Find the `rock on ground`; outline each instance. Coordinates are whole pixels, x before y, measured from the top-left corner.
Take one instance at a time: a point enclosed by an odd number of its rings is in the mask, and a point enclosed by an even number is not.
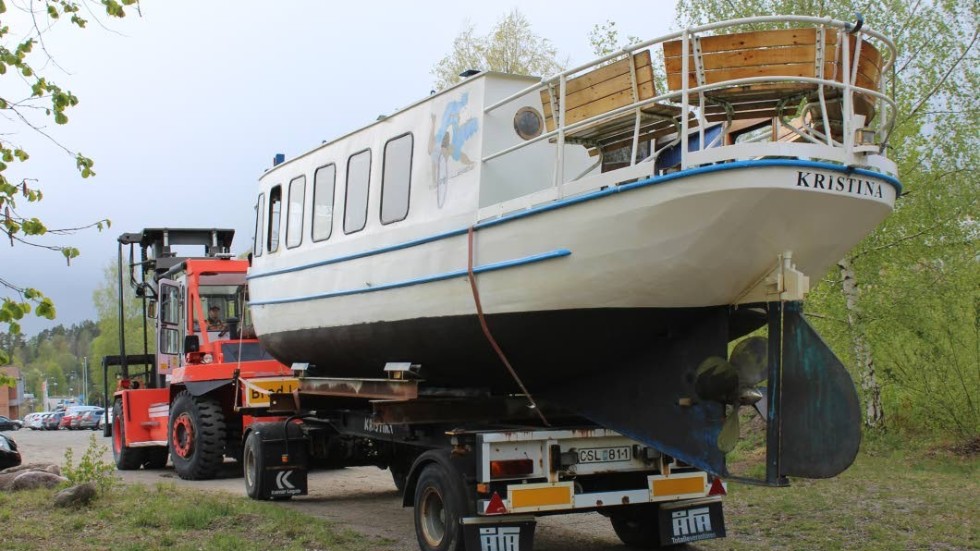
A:
[[[49,463],[30,463],[8,468],[6,469],[0,470],[0,475],[4,474],[13,473],[24,471],[42,471],[52,473],[57,475],[61,475],[61,468],[57,464]]]
[[[86,504],[94,498],[97,492],[96,485],[92,482],[86,482],[60,491],[55,495],[54,504],[59,507],[78,506]]]
[[[14,491],[35,489],[42,488],[52,488],[69,480],[59,475],[43,471],[22,471],[24,472],[11,473],[0,475],[0,490]]]

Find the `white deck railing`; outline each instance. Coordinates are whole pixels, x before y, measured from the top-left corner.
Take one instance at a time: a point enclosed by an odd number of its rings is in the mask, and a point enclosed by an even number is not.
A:
[[[600,170],[604,145],[630,143],[629,167],[644,163],[653,175],[658,157],[669,148],[688,142],[686,147],[680,145],[680,163],[671,170],[684,170],[711,163],[761,158],[769,156],[815,158],[852,165],[875,166],[869,158],[882,155],[894,122],[896,110],[887,77],[896,57],[894,44],[882,35],[858,24],[825,18],[801,16],[766,16],[732,20],[686,29],[643,42],[547,78],[536,84],[484,108],[487,114],[544,91],[550,101],[552,130],[489,153],[481,159],[484,163],[504,158],[509,154],[547,139],[555,144],[555,183],[559,197],[564,195],[561,188],[585,174],[566,179],[564,172],[567,143],[583,144],[600,152],[597,164],[585,172]],[[769,75],[707,82],[701,40],[743,32],[750,26],[763,26],[767,29],[815,29],[813,75],[771,73],[778,63],[768,66]],[[628,58],[632,102],[597,113],[570,124],[565,122],[568,83],[606,64]],[[633,55],[653,47],[681,41],[680,86],[642,99]],[[722,141],[735,120],[751,116],[751,109],[740,113],[736,104],[723,98],[753,88],[760,89],[759,102],[776,102],[777,115],[770,118],[776,140],[729,144]],[[880,55],[875,89],[858,86],[859,69],[874,53]],[[664,57],[652,56],[655,86],[667,83]],[[650,136],[650,154],[640,159],[637,152],[652,124],[660,124],[659,135]],[[706,145],[706,131],[717,124],[723,125],[722,135]],[[798,85],[799,91],[765,93],[765,85],[773,89],[780,85]],[[766,55],[784,47],[759,46],[758,55]],[[864,107],[864,115],[854,109],[858,99]],[[829,62],[832,66],[836,74],[824,74]],[[692,148],[688,140],[697,135],[697,147]],[[644,170],[628,170],[630,178]],[[720,110],[724,110],[724,120],[717,120]],[[810,46],[793,43],[789,48]]]

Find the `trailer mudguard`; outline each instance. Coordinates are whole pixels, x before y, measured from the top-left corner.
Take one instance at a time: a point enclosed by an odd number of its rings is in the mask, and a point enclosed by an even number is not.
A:
[[[245,440],[244,465],[246,472],[246,488],[250,496],[259,499],[280,499],[298,495],[306,495],[308,491],[308,472],[309,458],[307,438],[299,424],[288,422],[263,422],[253,424]]]

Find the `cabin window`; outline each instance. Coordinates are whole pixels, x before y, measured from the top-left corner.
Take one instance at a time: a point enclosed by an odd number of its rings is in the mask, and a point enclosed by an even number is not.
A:
[[[328,239],[331,235],[332,231],[336,168],[335,163],[317,169],[314,176],[313,207],[312,241],[320,241]]]
[[[291,180],[289,187],[289,201],[287,215],[286,244],[287,248],[295,247],[301,244],[302,240],[302,231],[304,216],[305,186],[306,182],[305,176],[300,176]]]
[[[179,354],[181,345],[179,327],[181,323],[181,293],[178,287],[171,285],[161,285],[161,313],[160,352],[167,354]]]
[[[256,213],[256,219],[253,248],[253,254],[257,257],[262,255],[263,249],[262,245],[263,241],[263,218],[265,211],[265,195],[263,193],[259,195],[257,203],[255,207]]]
[[[386,143],[384,151],[384,161],[382,181],[381,214],[381,223],[386,224],[403,220],[407,217],[410,197],[410,185],[412,162],[413,136],[409,133],[391,140]]]
[[[271,188],[269,200],[269,217],[268,215],[269,225],[267,235],[267,250],[272,253],[278,249],[282,194],[282,187],[278,185]]]
[[[351,156],[348,161],[346,198],[344,218],[344,232],[350,234],[361,230],[365,227],[367,216],[367,210],[371,156],[370,150],[365,150]]]

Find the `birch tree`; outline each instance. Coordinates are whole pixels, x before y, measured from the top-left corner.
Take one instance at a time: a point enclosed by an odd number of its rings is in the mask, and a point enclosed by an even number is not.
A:
[[[461,73],[468,70],[493,71],[525,75],[548,76],[563,71],[568,61],[560,61],[557,50],[550,41],[534,33],[529,20],[516,8],[499,20],[489,34],[482,36],[477,35],[473,24],[469,22],[455,38],[450,52],[433,67],[432,72],[436,79],[434,85],[438,91],[462,81]]]

